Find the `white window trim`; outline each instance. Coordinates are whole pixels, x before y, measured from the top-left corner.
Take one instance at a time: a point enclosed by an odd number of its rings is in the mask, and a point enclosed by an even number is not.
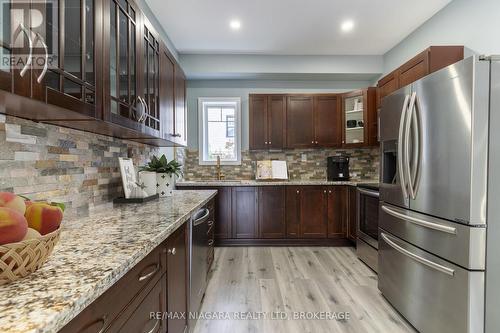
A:
[[[235,144],[236,148],[237,160],[235,161],[225,161],[221,160],[221,165],[241,165],[241,98],[239,97],[199,97],[198,100],[198,119],[199,125],[198,132],[199,144],[198,142],[199,158],[199,165],[216,165],[216,161],[204,161],[204,139],[207,134],[204,130],[204,116],[203,103],[208,102],[217,102],[236,103],[235,126],[236,133],[235,138]]]

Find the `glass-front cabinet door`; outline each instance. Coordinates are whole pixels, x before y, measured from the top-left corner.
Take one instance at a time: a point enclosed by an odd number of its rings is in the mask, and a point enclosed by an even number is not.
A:
[[[142,127],[141,122],[144,117],[145,105],[139,94],[139,78],[138,73],[140,64],[139,57],[141,17],[135,3],[125,0],[110,0],[105,2],[104,9],[104,46],[104,69],[105,85],[104,104],[107,111],[103,119],[126,127],[138,130]]]
[[[94,117],[98,102],[96,97],[97,69],[99,65],[96,55],[101,49],[100,26],[101,0],[41,0],[9,1],[0,1],[0,65],[0,89],[56,105]]]
[[[343,126],[344,130],[343,137],[343,144],[349,146],[360,146],[366,143],[366,95],[364,91],[356,91],[354,92],[343,95],[343,101],[342,105],[343,109]]]
[[[143,33],[143,47],[142,68],[143,70],[141,84],[142,82],[142,97],[146,106],[144,117],[142,121],[145,126],[145,133],[156,136],[160,136],[160,42],[158,34],[153,29],[149,22],[145,18],[144,22]]]

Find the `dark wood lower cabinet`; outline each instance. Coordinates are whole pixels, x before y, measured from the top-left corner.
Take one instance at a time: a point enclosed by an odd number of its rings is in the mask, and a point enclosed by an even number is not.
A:
[[[187,295],[188,277],[186,223],[176,231],[162,244],[155,249],[104,293],[62,329],[58,333],[83,333],[146,332],[159,332],[184,333],[187,325],[186,320],[167,319],[164,313],[169,312],[187,313]],[[158,317],[150,315],[158,312]]]
[[[296,186],[286,186],[286,199],[285,203],[286,215],[286,238],[299,238],[300,228],[300,187]]]
[[[167,292],[167,312],[178,315],[168,320],[168,333],[182,333],[186,330],[188,323],[186,318],[182,318],[181,314],[187,314],[188,276],[188,268],[187,264],[188,257],[186,233],[186,227],[184,225],[168,238],[166,246],[167,252]],[[139,332],[150,332],[147,330],[142,330]]]
[[[200,187],[180,187],[187,190],[200,189],[215,189],[219,191],[215,201],[215,244],[224,246],[269,245],[346,245],[350,244],[349,240],[355,240],[356,216],[356,188],[349,186],[325,186],[303,185],[299,186],[288,185],[284,186],[250,186]]]
[[[331,186],[328,190],[328,238],[346,238],[347,220],[347,214],[348,200],[347,196],[349,188],[342,186]]]
[[[257,238],[257,187],[234,187],[232,190],[232,201],[231,205],[232,209],[232,237],[238,239],[250,239]]]
[[[327,192],[326,187],[320,186],[303,186],[300,192],[300,232],[299,234],[300,238],[326,238],[327,236]]]
[[[258,229],[259,238],[281,239],[285,237],[285,189],[281,186],[267,186],[258,188]]]

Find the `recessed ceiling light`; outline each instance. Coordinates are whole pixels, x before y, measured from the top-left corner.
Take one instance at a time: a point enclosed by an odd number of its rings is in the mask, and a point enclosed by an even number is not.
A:
[[[341,30],[345,32],[347,32],[351,31],[354,27],[354,21],[350,20],[345,20],[347,21],[342,22],[341,26]]]
[[[241,22],[238,20],[232,20],[231,19],[230,24],[231,29],[235,30],[239,30],[241,27]]]

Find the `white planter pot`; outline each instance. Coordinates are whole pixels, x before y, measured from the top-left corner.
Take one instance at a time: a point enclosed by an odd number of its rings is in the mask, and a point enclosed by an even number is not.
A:
[[[156,183],[157,193],[158,193],[160,197],[165,197],[172,196],[172,192],[174,188],[174,177],[173,175],[169,175],[165,173],[157,173],[156,175],[156,179],[157,185]]]
[[[142,171],[140,172],[139,173],[139,183],[145,185],[144,191],[146,192],[147,196],[151,196],[157,194],[157,176],[156,172]]]

